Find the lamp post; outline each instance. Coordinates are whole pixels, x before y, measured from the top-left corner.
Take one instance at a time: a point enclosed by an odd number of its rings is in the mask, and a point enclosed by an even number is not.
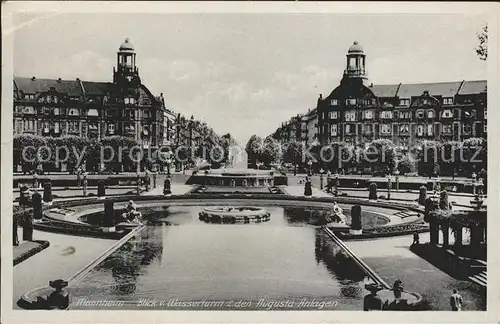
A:
[[[397,168],[394,173],[395,177],[396,186],[396,190],[399,190],[399,178],[400,172]]]
[[[475,172],[473,172],[471,176],[472,178],[473,191],[473,195],[476,195],[476,188],[477,184],[476,182],[477,176]]]
[[[312,161],[310,160],[307,162],[308,166],[308,175],[311,176],[312,176],[312,169],[311,171]]]
[[[322,167],[319,172],[320,172],[320,189],[323,190],[323,177],[324,171]]]

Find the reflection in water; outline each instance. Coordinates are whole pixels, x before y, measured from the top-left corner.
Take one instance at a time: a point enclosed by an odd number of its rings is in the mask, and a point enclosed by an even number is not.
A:
[[[345,284],[362,282],[368,279],[366,275],[348,255],[343,251],[327,236],[325,232],[318,228],[316,229],[315,250],[316,262],[323,263],[327,270],[341,282]],[[341,292],[344,296],[351,297],[357,297],[364,292],[361,285],[346,285],[341,288]]]
[[[310,226],[308,221],[300,220],[303,214],[276,207],[264,208],[272,214],[269,222],[257,224],[207,224],[198,220],[199,206],[175,206],[165,210],[160,210],[139,235],[122,246],[78,283],[78,297],[133,301],[146,297],[167,300],[177,299],[187,301],[214,300],[240,300],[256,302],[263,298],[267,300],[301,300],[305,298],[328,301],[338,301],[339,305],[336,309],[359,309],[363,296],[362,282],[365,278],[365,274],[320,229]],[[179,226],[165,226],[166,221]]]
[[[160,263],[163,250],[163,244],[161,239],[159,240],[155,232],[155,227],[151,226],[147,226],[142,229],[140,234],[127,242],[120,248],[120,253],[114,253],[110,258],[95,269],[97,271],[111,271],[112,276],[116,284],[112,286],[115,293],[122,295],[132,294],[136,289],[137,281],[139,276],[144,274],[145,268],[151,264],[153,260],[158,259]]]

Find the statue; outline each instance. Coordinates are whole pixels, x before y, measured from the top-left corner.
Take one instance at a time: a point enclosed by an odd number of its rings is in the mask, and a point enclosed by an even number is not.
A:
[[[365,289],[369,290],[371,294],[369,294],[364,297],[363,306],[363,310],[366,311],[381,311],[383,308],[383,304],[384,306],[382,299],[377,295],[378,291],[383,290],[383,287],[377,284],[373,283],[371,284],[367,284],[365,285]]]
[[[134,203],[131,199],[126,207],[126,210],[122,215],[123,220],[128,223],[133,223],[142,224],[142,215],[138,210],[137,212],[137,207],[135,203]]]

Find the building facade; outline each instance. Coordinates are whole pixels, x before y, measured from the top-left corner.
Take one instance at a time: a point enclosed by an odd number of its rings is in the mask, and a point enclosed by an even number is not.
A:
[[[406,148],[416,145],[425,140],[450,141],[461,141],[473,137],[487,137],[487,84],[486,80],[411,84],[375,85],[367,80],[366,56],[359,42],[354,42],[346,54],[346,67],[340,84],[326,97],[320,95],[317,101],[317,107],[302,118],[302,133],[294,140],[301,140],[310,145],[315,141],[311,136],[317,128],[317,140],[321,146],[336,142],[345,142],[352,145],[361,146],[374,140],[384,138],[392,140],[396,145]]]
[[[146,148],[162,145],[169,141],[175,134],[172,119],[173,112],[166,109],[163,94],[155,97],[141,81],[136,63],[136,53],[133,45],[126,39],[117,52],[117,66],[113,70],[113,82],[100,82],[77,80],[47,79],[14,77],[14,134],[28,134],[57,137],[71,135],[99,139],[103,137],[117,135],[132,137],[141,145]]]

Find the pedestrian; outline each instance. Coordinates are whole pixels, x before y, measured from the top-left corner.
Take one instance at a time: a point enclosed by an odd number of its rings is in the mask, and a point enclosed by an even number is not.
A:
[[[462,296],[459,293],[458,295],[457,289],[453,289],[453,293],[450,298],[450,304],[452,311],[461,311],[463,302]]]
[[[369,294],[364,297],[363,308],[364,311],[381,311],[383,308],[383,302],[381,298],[377,295],[378,291],[382,290],[384,288],[374,283],[373,284],[369,284],[365,285],[365,289],[369,290],[371,294]]]
[[[416,231],[413,235],[413,241],[412,245],[418,245],[419,243],[419,233],[417,232]]]

